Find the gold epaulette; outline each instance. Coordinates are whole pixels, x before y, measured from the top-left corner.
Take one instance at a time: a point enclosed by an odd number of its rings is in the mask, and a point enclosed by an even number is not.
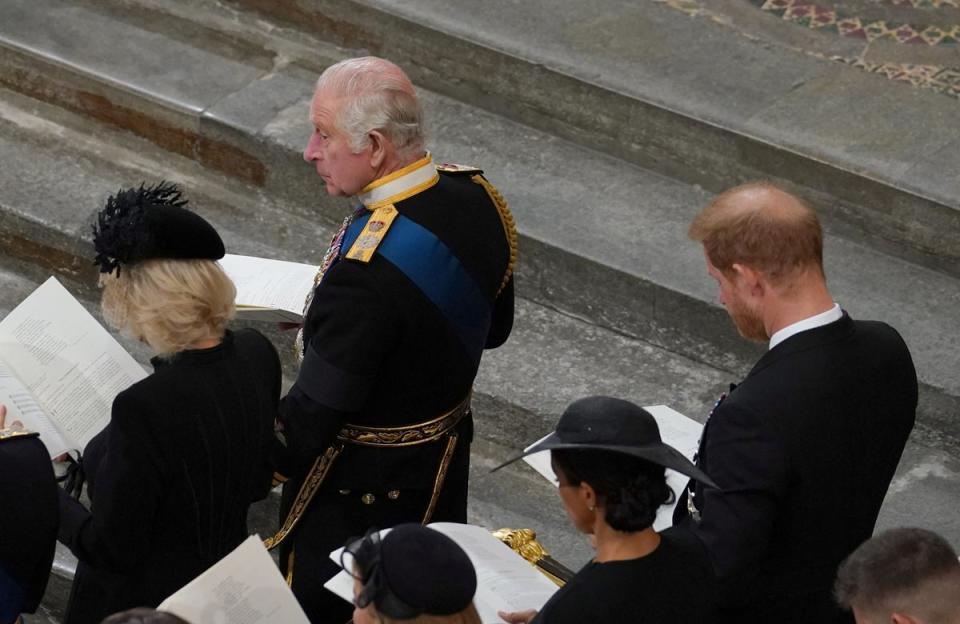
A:
[[[436,165],[437,172],[454,175],[482,175],[483,171],[479,168],[471,166],[451,163],[444,163]]]
[[[16,438],[31,437],[38,437],[40,433],[22,429],[15,430],[10,428],[0,429],[0,441],[3,441]]]
[[[364,263],[369,263],[375,251],[383,240],[394,221],[398,213],[393,204],[387,204],[376,209],[371,216],[345,256],[348,259]]]
[[[471,175],[472,181],[483,186],[491,200],[497,208],[509,246],[509,262],[496,295],[498,296],[506,286],[512,275],[518,256],[518,236],[515,221],[506,201],[496,187],[480,174]]]

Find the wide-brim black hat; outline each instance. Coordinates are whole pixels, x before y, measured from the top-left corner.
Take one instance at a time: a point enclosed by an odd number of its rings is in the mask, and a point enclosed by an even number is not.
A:
[[[628,401],[604,396],[594,396],[575,401],[562,414],[554,432],[530,448],[493,469],[498,470],[528,455],[542,451],[561,449],[595,449],[631,455],[676,471],[711,487],[717,487],[713,481],[680,452],[662,441],[657,423],[653,416],[644,409]]]
[[[198,259],[219,260],[226,254],[223,241],[213,226],[200,216],[186,209],[187,202],[175,184],[162,182],[154,186],[123,189],[108,199],[105,206],[97,213],[93,231],[93,240],[96,253],[95,264],[99,264],[101,273],[119,272],[121,266],[152,259]]]

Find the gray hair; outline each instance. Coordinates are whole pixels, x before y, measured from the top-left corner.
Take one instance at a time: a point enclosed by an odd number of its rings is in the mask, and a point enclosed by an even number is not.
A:
[[[341,61],[327,68],[318,79],[316,90],[335,94],[344,99],[335,121],[338,129],[345,133],[354,152],[359,152],[369,145],[369,131],[378,130],[393,144],[401,158],[413,158],[422,154],[424,147],[423,113],[412,83],[401,68],[389,61],[376,57],[360,57]]]

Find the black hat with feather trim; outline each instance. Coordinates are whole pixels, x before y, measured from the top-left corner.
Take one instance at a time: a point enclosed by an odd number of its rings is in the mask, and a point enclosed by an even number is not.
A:
[[[101,273],[111,273],[115,270],[120,274],[121,266],[156,258],[177,259],[200,259],[219,260],[226,254],[223,241],[212,225],[198,215],[184,208],[188,202],[176,184],[163,181],[153,186],[141,185],[137,188],[122,189],[108,199],[105,206],[96,216],[96,222],[93,226],[93,240],[96,253],[94,263],[99,265]]]

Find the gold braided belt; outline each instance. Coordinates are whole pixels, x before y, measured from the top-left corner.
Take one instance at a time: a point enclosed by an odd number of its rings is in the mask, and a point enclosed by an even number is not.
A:
[[[346,424],[338,434],[336,442],[327,448],[323,454],[316,459],[306,477],[283,524],[275,535],[264,540],[264,545],[269,549],[275,548],[292,532],[322,484],[334,462],[342,451],[344,444],[371,447],[391,448],[408,447],[437,441],[445,438],[447,442],[438,467],[429,503],[421,523],[427,524],[433,515],[458,439],[455,427],[470,411],[472,391],[457,406],[436,418],[416,424],[398,427],[374,427]]]
[[[434,419],[417,424],[399,427],[375,427],[347,424],[342,428],[337,437],[340,442],[362,446],[377,447],[400,447],[413,446],[430,442],[440,439],[455,427],[470,409],[470,395],[466,399],[448,412]]]

